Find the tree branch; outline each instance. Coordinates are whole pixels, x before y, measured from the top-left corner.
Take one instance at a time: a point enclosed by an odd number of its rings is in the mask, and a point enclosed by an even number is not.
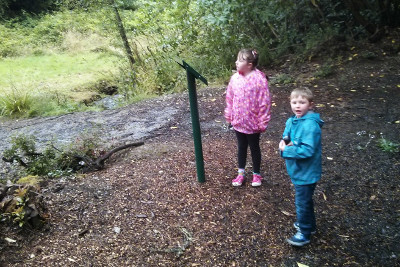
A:
[[[97,159],[94,163],[96,167],[98,167],[103,168],[105,160],[107,160],[113,154],[121,150],[131,147],[137,147],[145,144],[143,143],[145,142],[135,142],[137,143],[132,143],[123,145],[115,148],[105,154]]]

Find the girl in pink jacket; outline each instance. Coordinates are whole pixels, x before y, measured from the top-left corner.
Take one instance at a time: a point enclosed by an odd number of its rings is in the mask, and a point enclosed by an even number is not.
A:
[[[252,186],[260,186],[262,178],[260,174],[261,154],[259,142],[260,138],[260,134],[266,130],[270,117],[270,95],[268,87],[268,81],[265,74],[256,68],[258,63],[258,54],[255,50],[243,49],[239,51],[237,59],[235,63],[237,71],[231,78],[226,91],[226,106],[224,114],[227,121],[232,125],[237,137],[238,147],[238,176],[232,182],[232,186],[241,186],[244,180],[247,152],[248,147],[250,147],[253,165],[253,175]]]

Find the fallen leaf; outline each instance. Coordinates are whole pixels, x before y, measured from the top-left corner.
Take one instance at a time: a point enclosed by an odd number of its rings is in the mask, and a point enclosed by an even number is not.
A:
[[[252,210],[259,215],[262,215],[254,209]]]
[[[177,129],[179,127],[173,126],[171,127],[169,128],[171,129]]]
[[[321,107],[325,107],[325,104],[317,104],[316,107],[320,108]]]
[[[308,267],[310,266],[297,262],[298,267]]]
[[[331,157],[327,157],[328,160],[333,160],[333,158]]]
[[[281,210],[282,213],[287,216],[295,216],[295,215],[283,210]]]
[[[17,241],[13,239],[9,238],[6,237],[5,240],[10,243],[16,243]]]
[[[323,197],[325,201],[327,201],[327,197],[323,191],[322,193]]]
[[[373,194],[370,198],[370,200],[375,200],[376,198],[375,194],[374,196]]]

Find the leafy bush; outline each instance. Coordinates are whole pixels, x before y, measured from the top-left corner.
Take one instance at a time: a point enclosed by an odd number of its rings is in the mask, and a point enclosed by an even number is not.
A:
[[[17,200],[16,207],[12,210],[10,214],[8,214],[10,220],[17,224],[21,227],[24,225],[25,221],[25,216],[26,214],[24,209],[26,205],[27,202],[29,201],[28,190],[27,188],[20,188],[15,190],[15,199]],[[3,214],[6,215],[7,217],[7,214]]]
[[[43,208],[42,196],[38,193],[40,186],[39,188],[37,177],[32,176],[21,178],[20,181],[29,181],[29,183],[21,183],[13,184],[10,186],[6,186],[0,199],[0,222],[7,222],[18,225],[20,227],[27,225],[31,227],[38,228],[42,226],[44,221],[41,215]]]
[[[8,19],[18,17],[27,13],[32,14],[39,14],[46,11],[55,10],[56,6],[53,0],[37,0],[33,1],[29,0],[0,0],[0,17]]]
[[[11,140],[12,146],[3,152],[3,160],[12,163],[17,163],[25,168],[25,172],[30,175],[34,175],[50,177],[58,177],[76,172],[85,167],[85,160],[93,161],[105,153],[105,151],[100,144],[101,139],[95,131],[91,131],[84,133],[68,146],[59,149],[49,142],[42,152],[38,152],[36,145],[36,138],[33,136],[29,136],[22,134],[12,137]]]
[[[101,138],[95,127],[95,129],[89,131],[85,131],[70,144],[59,151],[57,162],[57,169],[65,170],[69,170],[71,172],[75,172],[85,167],[85,163],[86,159],[92,160],[98,158],[106,152],[104,146],[101,146]]]
[[[25,167],[28,174],[35,175],[46,175],[53,168],[54,164],[54,160],[55,154],[52,150],[48,149],[45,150],[44,153],[38,153],[36,148],[35,139],[33,136],[28,136],[21,134],[21,135],[12,137],[11,140],[12,145],[10,149],[5,150],[3,155],[6,160],[10,162],[17,162],[21,165]]]

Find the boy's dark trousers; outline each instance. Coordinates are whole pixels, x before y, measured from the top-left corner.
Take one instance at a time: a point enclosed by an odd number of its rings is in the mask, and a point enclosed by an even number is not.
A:
[[[297,222],[299,226],[302,233],[309,236],[312,232],[316,230],[316,222],[314,210],[313,194],[316,186],[316,183],[312,184],[304,185],[295,185],[295,202],[297,218]]]

